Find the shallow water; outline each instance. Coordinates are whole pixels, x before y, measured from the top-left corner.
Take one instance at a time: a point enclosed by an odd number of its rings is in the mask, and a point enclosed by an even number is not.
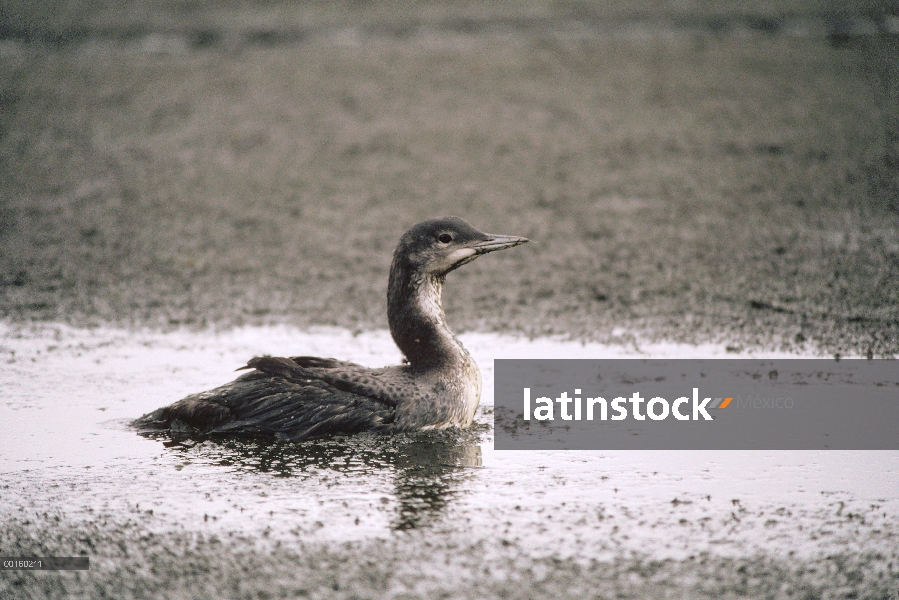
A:
[[[721,347],[631,343],[615,346],[546,339],[533,340],[478,333],[460,336],[481,367],[485,391],[476,429],[463,433],[442,432],[405,436],[339,438],[298,444],[252,441],[144,438],[126,426],[128,421],[185,395],[227,382],[248,357],[261,354],[306,354],[341,357],[373,366],[396,363],[401,359],[387,332],[353,333],[335,328],[303,332],[284,327],[250,328],[225,332],[134,332],[49,325],[21,327],[2,324],[0,331],[0,424],[0,512],[9,515],[60,513],[68,520],[90,520],[95,514],[141,515],[148,532],[188,531],[247,537],[261,544],[294,540],[330,543],[388,538],[406,530],[428,528],[437,534],[514,545],[531,555],[607,560],[634,553],[655,558],[682,558],[702,552],[724,555],[816,556],[834,552],[881,551],[889,557],[899,545],[899,452],[874,451],[778,452],[651,451],[587,452],[494,451],[492,445],[492,360],[496,358],[739,357]]]

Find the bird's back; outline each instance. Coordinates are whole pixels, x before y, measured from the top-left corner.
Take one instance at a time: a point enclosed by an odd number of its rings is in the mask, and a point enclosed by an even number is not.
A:
[[[230,383],[208,391],[191,395],[169,406],[161,408],[138,419],[135,424],[138,428],[148,430],[159,429],[206,434],[273,435],[282,439],[300,440],[316,436],[336,433],[351,434],[366,431],[388,432],[392,429],[396,409],[388,404],[356,393],[341,390],[326,382],[314,379],[298,382],[257,370],[242,376]]]

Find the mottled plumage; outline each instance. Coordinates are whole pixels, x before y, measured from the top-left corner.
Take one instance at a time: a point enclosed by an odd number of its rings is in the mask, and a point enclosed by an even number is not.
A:
[[[480,399],[481,383],[479,368],[447,325],[441,303],[441,291],[446,274],[482,254],[527,242],[527,238],[485,234],[456,216],[420,222],[404,234],[395,250],[388,286],[388,320],[393,339],[404,354],[409,364],[375,369],[330,358],[308,357],[256,357],[243,368],[254,369],[229,384],[191,396],[141,417],[134,422],[138,428],[202,433],[264,435],[296,440],[335,433],[350,434],[364,431],[396,432],[470,425]]]

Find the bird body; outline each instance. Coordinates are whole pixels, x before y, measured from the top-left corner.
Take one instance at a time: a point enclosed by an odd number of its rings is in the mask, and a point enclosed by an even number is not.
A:
[[[392,337],[406,358],[407,364],[374,369],[337,359],[302,356],[252,358],[244,368],[253,370],[228,384],[186,398],[150,413],[134,422],[138,428],[216,434],[263,435],[295,440],[336,433],[397,432],[470,426],[480,400],[481,374],[475,362],[448,326],[442,307],[442,287],[446,274],[480,255],[528,242],[526,238],[482,233],[460,218],[447,217],[420,222],[403,235],[394,254],[388,285],[388,320]]]

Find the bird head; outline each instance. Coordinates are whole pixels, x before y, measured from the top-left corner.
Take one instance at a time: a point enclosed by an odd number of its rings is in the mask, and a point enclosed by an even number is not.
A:
[[[484,233],[458,217],[443,217],[427,220],[416,224],[403,235],[394,254],[394,264],[424,274],[440,277],[486,253],[513,247],[530,241],[524,237]]]

